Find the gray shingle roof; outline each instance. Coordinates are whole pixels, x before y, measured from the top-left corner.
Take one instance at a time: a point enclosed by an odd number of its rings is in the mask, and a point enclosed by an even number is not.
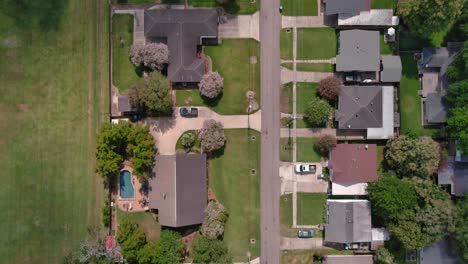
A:
[[[323,1],[325,5],[325,15],[344,14],[349,14],[358,15],[361,11],[370,10],[370,1],[368,0],[323,0]]]
[[[150,189],[149,194],[149,207],[153,209],[158,209],[160,224],[164,226],[177,227],[203,223],[204,212],[207,202],[207,179],[206,158],[206,154],[178,154],[176,155],[158,155],[153,170],[155,176],[149,180]]]
[[[372,242],[371,221],[371,209],[370,202],[366,200],[327,200],[327,224],[325,228],[325,241],[335,243]]]
[[[167,44],[170,51],[170,59],[168,70],[168,78],[173,82],[199,82],[205,72],[205,67],[204,60],[197,57],[197,45],[201,45],[201,37],[218,37],[218,12],[214,9],[192,9],[176,10],[170,9],[168,10],[146,10],[144,18],[144,34],[147,40],[156,39],[167,38]]]
[[[382,116],[383,110],[382,106],[383,100],[382,87],[378,86],[343,86],[339,98],[339,102],[338,109],[335,113],[335,119],[338,121],[340,129],[362,129],[382,127]]]
[[[442,96],[437,93],[429,93],[427,96],[426,100],[424,102],[425,112],[425,116],[426,122],[431,123],[444,123],[446,122],[447,112],[447,105],[445,101],[444,96]]]
[[[468,162],[457,162],[455,165],[454,173],[455,179],[455,195],[460,196],[461,196],[466,193],[468,193]]]
[[[339,33],[339,45],[338,54],[336,58],[336,71],[345,71],[376,72],[380,70],[380,52],[379,31],[353,30],[344,30]]]
[[[384,82],[400,82],[401,78],[402,68],[401,60],[399,56],[387,55],[383,56],[382,57],[382,63],[383,69],[381,73],[381,81]]]

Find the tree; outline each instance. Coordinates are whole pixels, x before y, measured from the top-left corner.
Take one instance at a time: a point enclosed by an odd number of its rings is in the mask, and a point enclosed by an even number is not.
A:
[[[192,246],[192,252],[191,256],[194,263],[232,263],[232,255],[228,251],[228,249],[224,242],[224,241],[214,239],[214,240],[206,238],[205,236],[198,235],[194,240]]]
[[[326,134],[320,137],[316,144],[314,146],[316,149],[317,150],[324,155],[326,155],[336,146],[337,142],[337,140],[335,136]]]
[[[182,263],[182,255],[185,249],[185,245],[182,240],[180,234],[170,230],[164,230],[161,232],[160,239],[157,245],[156,255],[157,257],[155,263],[159,264],[172,263]]]
[[[163,43],[150,43],[145,45],[143,55],[143,62],[144,66],[151,68],[153,70],[161,70],[163,69],[165,64],[169,63],[169,50],[167,45]]]
[[[143,63],[144,52],[145,46],[142,44],[140,43],[136,43],[132,45],[130,49],[130,57],[131,61],[134,65],[138,67],[139,66]]]
[[[452,138],[457,138],[457,147],[461,150],[464,155],[468,154],[468,115],[465,113],[468,113],[468,104],[463,106],[457,107],[450,109],[451,114],[447,120],[447,128]]]
[[[181,140],[181,142],[185,149],[188,150],[194,146],[195,140],[195,134],[190,132],[191,133],[186,133],[182,135]]]
[[[455,227],[454,237],[456,241],[456,245],[461,257],[466,261],[468,261],[468,194],[465,194],[465,196],[457,202],[456,208],[457,212],[457,216],[455,221],[456,229]]]
[[[439,151],[439,147],[437,143],[429,137],[411,138],[404,136],[400,136],[400,137],[392,139],[387,142],[387,150],[385,153],[385,159],[390,168],[394,169],[399,176],[415,176],[423,178],[427,178],[431,177],[438,167],[440,158]]]
[[[340,79],[339,79],[335,77],[331,76],[321,80],[317,88],[317,90],[322,97],[333,100],[337,98],[340,95],[342,83],[341,83]]]
[[[222,92],[224,84],[224,80],[220,75],[218,72],[208,72],[203,76],[202,80],[198,84],[201,95],[211,99],[214,99],[218,97]]]
[[[210,239],[216,239],[222,236],[224,232],[224,225],[228,218],[228,215],[223,205],[219,203],[211,200],[205,210],[205,216],[200,230],[203,235]]]
[[[370,183],[367,188],[369,199],[372,205],[373,215],[384,223],[395,222],[401,211],[408,210],[413,210],[418,204],[418,197],[414,186],[412,182],[407,180],[402,180],[392,176],[385,175],[376,182]]]
[[[397,12],[402,18],[405,24],[410,28],[412,32],[417,33],[418,35],[426,37],[431,35],[435,32],[441,31],[445,29],[459,17],[465,0],[408,0],[404,1],[398,1]]]
[[[420,249],[430,244],[432,240],[430,236],[422,232],[421,227],[418,223],[414,221],[415,217],[414,211],[408,210],[400,212],[397,222],[388,224],[388,228],[393,237],[401,244],[404,249],[413,250]]]
[[[394,262],[394,257],[390,252],[389,250],[384,247],[380,247],[375,253],[375,260],[376,264],[393,264]]]
[[[132,171],[141,178],[148,178],[148,169],[152,166],[154,159],[154,155],[155,151],[154,148],[155,142],[153,137],[150,133],[148,126],[134,125],[128,135],[127,140],[128,144],[126,149],[127,155],[131,157],[131,162],[134,170]]]
[[[451,103],[452,107],[462,107],[468,105],[468,79],[461,81],[453,83],[454,84],[449,85],[446,97],[447,100]]]
[[[158,246],[156,243],[150,242],[152,243],[148,243],[139,250],[137,255],[137,259],[139,264],[153,264],[157,263],[159,257],[158,256]]]
[[[102,222],[105,227],[109,227],[110,223],[110,215],[111,209],[109,204],[109,200],[107,199],[105,199],[104,204],[101,209],[101,216]]]
[[[146,111],[150,113],[155,115],[164,114],[168,114],[172,112],[172,108],[173,104],[171,92],[171,87],[170,83],[167,78],[160,73],[156,71],[151,73],[147,78],[144,78],[138,81],[135,85],[130,88],[129,92],[130,102],[133,107],[142,111]]]
[[[304,112],[304,120],[308,123],[313,126],[320,127],[324,125],[327,121],[331,112],[331,108],[329,104],[325,101],[318,98],[312,98],[309,102],[307,107]]]
[[[125,218],[120,221],[118,229],[119,231],[116,238],[121,246],[122,254],[125,259],[127,263],[138,263],[138,254],[140,249],[146,245],[146,237],[141,227],[140,227],[135,223]]]
[[[224,146],[226,140],[222,124],[212,119],[204,121],[202,129],[199,130],[198,135],[203,151],[208,152],[212,152],[221,148]]]

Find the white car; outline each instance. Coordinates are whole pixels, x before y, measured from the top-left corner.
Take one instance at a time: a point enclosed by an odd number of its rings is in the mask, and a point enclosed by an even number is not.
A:
[[[295,172],[299,174],[314,174],[316,171],[316,165],[308,164],[296,164],[295,167]]]

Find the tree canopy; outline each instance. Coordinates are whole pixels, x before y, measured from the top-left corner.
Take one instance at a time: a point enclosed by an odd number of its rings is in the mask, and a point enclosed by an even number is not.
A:
[[[317,98],[312,98],[309,102],[307,107],[304,112],[304,120],[311,125],[316,127],[320,127],[326,124],[332,109],[331,108],[327,101]]]
[[[163,43],[149,43],[145,45],[139,44],[134,44],[130,49],[130,58],[132,62],[135,66],[139,66],[143,64],[144,66],[152,69],[153,70],[162,70],[165,64],[169,63],[169,50],[167,45]]]
[[[218,97],[222,93],[224,84],[224,80],[218,72],[208,72],[203,76],[201,81],[198,84],[201,95],[211,99],[214,99]]]
[[[229,252],[227,247],[224,241],[215,239],[208,239],[206,236],[198,235],[194,240],[192,246],[192,251],[191,255],[194,263],[206,263],[204,264],[213,263],[232,263],[232,256]]]
[[[465,0],[407,0],[403,1],[398,1],[397,12],[402,18],[405,24],[409,27],[411,31],[425,37],[430,36],[432,33],[441,31],[445,29],[459,17]]]
[[[397,174],[402,177],[410,177],[415,176],[423,178],[427,178],[431,177],[438,167],[440,157],[438,144],[429,137],[413,138],[405,136],[401,136],[397,138],[391,139],[387,142],[385,156],[386,161],[389,167],[396,171]]]
[[[327,134],[321,136],[317,142],[314,146],[314,148],[324,155],[326,155],[336,146],[337,142],[337,140],[335,136]]]
[[[138,263],[138,256],[139,250],[143,248],[147,243],[145,234],[142,228],[135,223],[127,219],[120,220],[118,229],[119,231],[116,238],[121,246],[122,255],[128,263]]]
[[[225,137],[223,126],[220,122],[211,119],[204,121],[203,126],[198,132],[198,137],[201,143],[201,146],[204,152],[212,152],[216,150],[220,149],[224,146],[226,138]]]
[[[463,198],[458,201],[456,205],[457,211],[457,216],[455,222],[455,226],[456,226],[454,235],[456,242],[456,246],[462,258],[466,261],[468,261],[468,193]]]
[[[124,159],[128,159],[132,162],[134,173],[138,176],[144,178],[148,176],[147,171],[152,166],[154,155],[154,146],[155,142],[153,137],[149,132],[149,127],[141,125],[124,122],[117,124],[107,124],[103,126],[97,140],[97,150],[96,154],[97,162],[96,166],[98,172],[102,177],[107,178],[118,176],[120,166]]]
[[[341,88],[342,84],[340,79],[336,78],[337,77],[330,76],[320,81],[319,86],[318,84],[317,90],[321,96],[322,96],[328,99],[333,100],[337,98],[340,94],[341,92]]]
[[[203,235],[210,239],[216,239],[222,236],[224,232],[224,225],[228,218],[228,214],[225,209],[223,205],[219,203],[211,200],[205,210],[205,216],[200,230]]]
[[[170,230],[163,230],[161,233],[160,238],[157,245],[157,259],[155,263],[159,264],[172,263],[181,263],[183,259],[182,257],[185,249],[185,245],[182,240],[180,234],[174,231]]]
[[[451,109],[451,114],[447,121],[447,128],[452,138],[458,139],[457,146],[465,155],[468,154],[468,114],[467,116],[468,110],[468,105],[457,107]]]
[[[156,115],[166,115],[171,113],[173,104],[171,92],[171,86],[169,80],[159,72],[156,71],[149,74],[148,78],[143,78],[130,88],[129,92],[130,101],[132,106],[137,109],[141,111],[145,111],[151,114]]]

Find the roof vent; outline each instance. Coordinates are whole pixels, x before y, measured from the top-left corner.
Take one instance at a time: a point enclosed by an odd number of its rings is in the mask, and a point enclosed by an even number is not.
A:
[[[166,193],[163,193],[163,198],[165,201],[166,197]]]
[[[351,125],[349,123],[348,128],[351,128]]]
[[[366,143],[365,148],[367,151],[369,147]]]

